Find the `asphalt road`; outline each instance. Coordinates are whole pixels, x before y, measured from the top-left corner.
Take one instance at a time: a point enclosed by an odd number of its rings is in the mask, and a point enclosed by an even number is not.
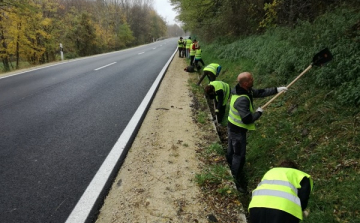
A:
[[[174,38],[122,51],[74,60],[51,66],[0,79],[0,222],[13,223],[28,222],[65,222],[71,212],[118,139],[162,69],[176,49],[178,39]]]

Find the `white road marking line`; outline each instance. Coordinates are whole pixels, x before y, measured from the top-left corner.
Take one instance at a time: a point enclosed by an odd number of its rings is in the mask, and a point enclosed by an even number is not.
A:
[[[104,68],[112,65],[118,62],[114,62],[112,63],[111,63],[107,65],[94,69],[96,71],[97,71]]]
[[[144,54],[146,52],[142,52],[137,54],[141,55],[139,54]]]
[[[163,78],[170,63],[174,56],[177,51],[175,51],[162,69],[133,116],[122,133],[112,149],[109,153],[99,169],[88,186],[85,191],[68,217],[65,223],[81,223],[86,222],[95,204],[98,200],[101,193],[104,189],[106,183],[110,178],[110,176],[116,165],[120,160],[122,153],[130,146],[129,142],[141,124],[140,122],[146,111],[147,111],[160,83]]]

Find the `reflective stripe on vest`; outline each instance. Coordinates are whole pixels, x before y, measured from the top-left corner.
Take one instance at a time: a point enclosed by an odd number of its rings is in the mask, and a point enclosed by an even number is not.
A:
[[[302,213],[301,202],[297,194],[298,188],[301,188],[300,181],[305,177],[309,177],[311,185],[311,191],[313,186],[312,180],[309,175],[301,171],[295,169],[289,168],[273,168],[266,173],[256,189],[252,192],[252,199],[249,205],[249,209],[255,207],[261,207],[274,209],[281,210],[290,214],[302,220]]]
[[[205,71],[209,71],[213,73],[215,76],[217,73],[217,68],[219,65],[220,64],[212,63],[208,65],[202,70]]]
[[[261,181],[258,185],[258,187],[264,184],[268,184],[279,185],[286,186],[291,188],[296,195],[297,193],[297,188],[289,182],[280,180],[265,180]]]
[[[300,199],[296,196],[290,194],[286,192],[274,190],[266,189],[259,189],[261,190],[256,190],[252,193],[252,197],[257,196],[271,196],[280,197],[288,200],[294,203],[299,206],[300,210],[301,208],[301,204]]]
[[[215,92],[219,90],[223,90],[224,94],[223,105],[224,106],[226,105],[230,94],[230,88],[228,84],[224,82],[220,81],[213,81],[209,83],[210,85],[214,86],[215,90]],[[218,101],[218,96],[216,96],[216,101]]]
[[[196,51],[195,49],[195,59],[201,59],[201,51],[202,53],[201,49],[197,49]]]
[[[195,56],[195,52],[196,53],[194,49],[193,51],[193,47],[194,43],[193,42],[190,46],[190,56]]]
[[[237,126],[243,128],[250,130],[255,130],[255,125],[254,123],[246,124],[243,123],[238,111],[235,109],[234,104],[236,100],[240,97],[247,97],[250,103],[249,109],[252,114],[254,111],[252,103],[248,95],[232,95],[231,97],[229,113],[228,117],[228,121]]]

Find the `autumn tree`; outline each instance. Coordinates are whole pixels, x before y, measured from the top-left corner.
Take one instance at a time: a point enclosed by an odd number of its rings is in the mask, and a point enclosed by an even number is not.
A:
[[[89,55],[121,49],[130,46],[149,42],[166,34],[166,23],[163,18],[156,13],[152,7],[152,0],[29,0],[25,1],[17,0],[0,0],[0,55],[4,70],[10,70],[12,68],[12,61],[16,62],[15,68],[18,68],[21,61],[26,61],[31,64],[44,63],[58,59],[59,48],[59,44],[63,43],[65,56],[69,58]]]
[[[165,21],[157,14],[155,10],[150,9],[150,16],[151,20],[150,27],[151,27],[149,39],[157,39],[163,36],[165,36],[167,28]]]
[[[7,31],[4,27],[8,27],[7,22],[8,22],[7,18],[10,7],[9,8],[10,3],[8,1],[4,0],[0,0],[0,42],[1,40],[0,49],[0,57],[1,57],[4,69],[6,71],[10,70],[10,65],[9,56],[7,52],[8,47],[7,46],[7,41],[6,37]]]
[[[80,56],[87,56],[92,54],[96,52],[95,37],[96,39],[95,29],[90,19],[90,15],[88,13],[84,12],[83,13],[77,16],[75,20],[75,23],[72,30],[69,33],[68,38],[71,40]]]
[[[264,31],[269,28],[276,26],[287,26],[294,27],[300,21],[312,21],[318,16],[324,13],[329,9],[334,8],[345,2],[351,2],[355,5],[358,5],[358,0],[337,1],[335,0],[257,0],[253,1],[235,0],[170,0],[171,4],[178,13],[177,19],[183,23],[185,30],[190,30],[194,33],[200,34],[204,39],[211,40],[223,36],[235,37],[252,34]]]

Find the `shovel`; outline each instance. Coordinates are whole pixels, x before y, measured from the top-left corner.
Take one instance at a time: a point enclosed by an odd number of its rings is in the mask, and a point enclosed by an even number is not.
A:
[[[293,85],[296,81],[308,71],[315,65],[316,66],[321,66],[328,62],[332,60],[333,57],[331,53],[328,48],[326,48],[322,50],[314,56],[311,64],[296,78],[286,87],[288,88]],[[264,105],[260,108],[264,109],[273,101],[283,93],[285,92],[284,91],[277,93],[277,95],[276,95]]]
[[[215,120],[215,125],[219,124],[218,123],[217,115],[215,111],[216,111],[216,103],[214,98],[213,102],[214,106],[215,119],[214,122]]]

